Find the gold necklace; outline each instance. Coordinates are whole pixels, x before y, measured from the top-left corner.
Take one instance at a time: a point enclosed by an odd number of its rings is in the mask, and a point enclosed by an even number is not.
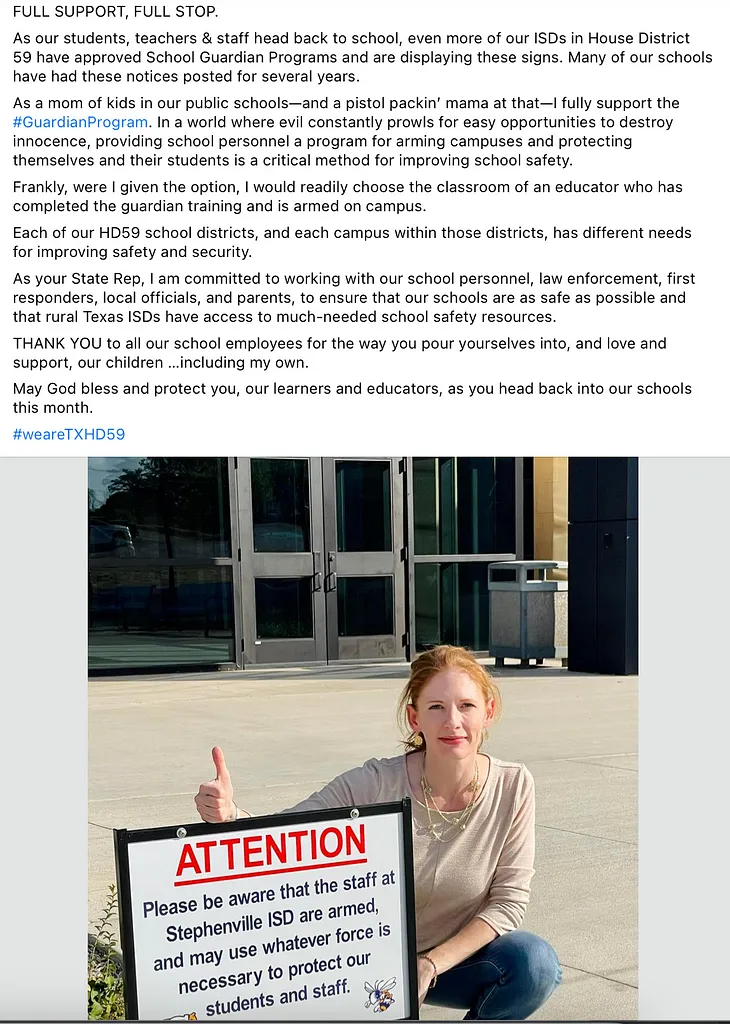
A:
[[[429,825],[429,831],[433,838],[440,842],[451,842],[459,833],[464,831],[473,812],[477,797],[479,786],[479,765],[476,761],[474,775],[469,786],[471,793],[469,801],[457,819],[451,820],[445,816],[437,806],[432,795],[432,789],[425,776],[425,757],[424,759],[424,769],[421,775],[421,787],[423,792]],[[436,824],[432,821],[429,797],[432,801],[435,810],[447,826],[440,835],[436,830]],[[454,831],[454,835],[448,836],[450,831]]]
[[[469,802],[461,813],[463,817],[469,807],[473,805],[473,795],[477,789],[479,777],[479,773],[478,762],[475,762],[475,770],[471,781],[468,787],[471,793]],[[446,824],[457,824],[461,821],[461,817],[456,819],[447,818],[437,806],[434,799],[434,809]],[[423,770],[421,780],[422,788],[425,788],[425,793],[432,797],[432,788],[428,783],[425,774]],[[447,812],[452,814],[458,812]]]
[[[424,786],[422,781],[430,833],[434,839],[443,843],[452,841],[458,835],[465,830],[472,814],[476,800],[476,793],[473,793],[469,803],[460,816],[452,822],[443,815],[434,804],[434,808],[446,824],[446,828],[442,828],[442,834],[437,833],[436,825],[432,819],[430,806],[428,802],[429,794]],[[448,834],[453,831],[453,835]]]

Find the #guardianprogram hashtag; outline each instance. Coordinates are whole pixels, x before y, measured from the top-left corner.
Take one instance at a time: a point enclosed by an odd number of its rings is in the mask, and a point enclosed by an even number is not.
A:
[[[57,129],[86,128],[109,129],[116,131],[123,129],[138,129],[150,127],[148,118],[99,117],[92,115],[85,117],[77,117],[66,115],[55,117],[36,117],[32,115],[16,115],[13,119],[13,127],[18,128],[53,128]]]

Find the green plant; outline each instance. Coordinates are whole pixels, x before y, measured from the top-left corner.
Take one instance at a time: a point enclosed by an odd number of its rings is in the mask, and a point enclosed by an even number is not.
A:
[[[95,935],[89,935],[88,948],[88,1017],[92,1020],[125,1020],[125,1013],[121,957],[116,948],[115,938],[111,922],[118,909],[118,894],[114,885],[110,885],[105,908],[96,926]]]

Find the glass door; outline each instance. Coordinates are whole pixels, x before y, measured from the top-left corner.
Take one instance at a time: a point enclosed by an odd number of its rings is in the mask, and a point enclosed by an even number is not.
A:
[[[325,585],[328,661],[355,660],[400,659],[405,657],[405,568],[403,542],[403,478],[397,458],[370,458],[366,459],[322,459],[325,556]]]
[[[405,657],[405,566],[403,544],[403,486],[397,458],[358,459],[239,459],[237,468],[240,533],[240,571],[243,618],[243,665],[359,660],[398,659]]]
[[[265,459],[238,459],[241,583],[243,614],[243,665],[319,661],[326,661],[326,624],[323,573],[323,529],[321,459]]]

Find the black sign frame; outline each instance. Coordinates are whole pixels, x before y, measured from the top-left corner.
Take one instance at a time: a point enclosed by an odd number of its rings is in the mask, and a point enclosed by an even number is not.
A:
[[[294,812],[251,817],[217,824],[200,821],[190,824],[129,830],[125,829],[114,829],[114,841],[123,972],[125,1007],[125,1019],[135,1021],[139,1020],[135,951],[128,849],[131,844],[209,835],[212,831],[233,832],[334,820],[370,817],[388,814],[400,814],[403,844],[406,933],[406,959],[408,971],[407,988],[409,995],[410,1015],[392,1020],[419,1020],[417,954],[415,918],[415,894],[412,834],[411,800],[406,797],[400,801],[326,809],[316,811]],[[184,836],[178,833],[184,828]]]

